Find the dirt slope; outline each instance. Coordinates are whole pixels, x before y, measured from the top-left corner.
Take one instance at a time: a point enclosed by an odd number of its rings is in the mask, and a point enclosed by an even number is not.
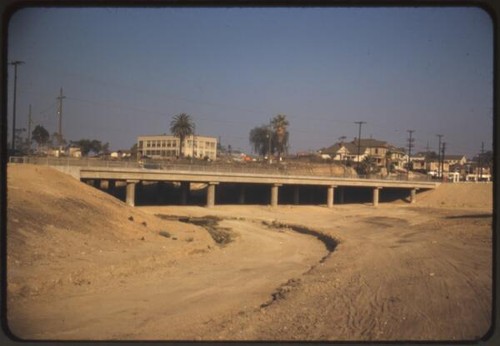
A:
[[[421,206],[453,208],[481,208],[492,209],[493,203],[493,183],[447,183],[445,184],[440,184],[437,189],[423,192],[418,194],[417,198],[418,204]]]
[[[176,222],[160,220],[137,209],[132,208],[104,193],[77,181],[73,178],[48,167],[40,166],[21,166],[13,165],[8,167],[7,214],[7,248],[9,271],[9,282],[8,289],[10,294],[26,296],[39,295],[57,286],[89,285],[94,281],[115,277],[133,275],[140,271],[154,267],[156,261],[172,261],[198,251],[208,251],[209,246],[215,246],[212,238],[200,228]],[[171,235],[170,239],[159,235],[159,231],[168,231]],[[123,262],[133,262],[138,267],[124,266]],[[150,252],[151,256],[141,256],[145,252]],[[118,252],[123,258],[115,257]]]

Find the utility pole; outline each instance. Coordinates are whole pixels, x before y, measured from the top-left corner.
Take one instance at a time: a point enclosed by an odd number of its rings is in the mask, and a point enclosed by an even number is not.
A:
[[[446,142],[443,142],[442,145],[442,154],[441,167],[442,177],[442,181],[444,181],[444,160],[445,154]]]
[[[408,145],[408,153],[407,172],[407,177],[409,178],[410,165],[411,159],[411,151],[413,147],[414,138],[412,138],[413,131],[414,132],[416,131],[412,130],[407,130],[408,134],[409,132]]]
[[[271,154],[271,145],[272,133],[272,129],[271,120],[269,124],[267,138],[268,136],[268,163],[272,163]]]
[[[32,120],[31,105],[30,103],[29,107],[28,124],[28,156],[30,155],[31,145],[31,126],[33,122]]]
[[[66,97],[64,96],[63,95],[63,90],[61,86],[60,92],[60,96],[56,97],[59,102],[58,110],[59,122],[58,130],[59,144],[59,153],[61,152],[62,148],[62,142],[63,138],[62,129],[62,100]]]
[[[14,85],[13,106],[13,116],[12,139],[11,148],[13,153],[15,149],[15,143],[16,123],[16,106],[17,86],[17,66],[25,63],[22,61],[13,61],[8,64],[15,66],[14,67]]]
[[[358,142],[358,150],[357,155],[358,161],[358,165],[359,167],[360,159],[360,146],[361,134],[361,130],[362,124],[366,124],[366,122],[362,121],[356,121],[358,122],[354,122],[354,123],[359,125]]]
[[[441,177],[442,172],[441,171],[441,138],[444,136],[441,134],[437,134],[438,139],[439,137],[438,154],[438,169],[437,176],[440,177]]]
[[[480,175],[479,179],[482,179],[483,173],[483,167],[484,151],[484,142],[482,142],[481,149],[481,154],[479,158],[480,168]]]

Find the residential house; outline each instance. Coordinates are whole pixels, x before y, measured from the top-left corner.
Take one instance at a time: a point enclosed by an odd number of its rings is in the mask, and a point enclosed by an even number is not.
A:
[[[67,153],[69,157],[77,158],[81,158],[82,156],[81,148],[77,146],[73,145],[69,145],[67,149]]]
[[[390,171],[393,169],[396,170],[401,170],[405,169],[406,166],[408,161],[408,156],[403,148],[398,148],[394,146],[390,145],[389,144],[388,150],[386,154],[387,166]]]
[[[131,157],[131,151],[129,150],[117,150],[119,151],[114,151],[109,154],[111,155],[109,155],[111,159],[127,159]]]
[[[348,161],[357,162],[362,162],[365,158],[369,156],[373,158],[378,166],[384,167],[386,164],[386,156],[390,146],[384,141],[373,139],[363,139],[359,140],[355,138],[353,141],[344,143],[345,142],[339,142],[331,146],[320,151],[320,155],[328,155],[335,161],[340,161],[344,162]]]

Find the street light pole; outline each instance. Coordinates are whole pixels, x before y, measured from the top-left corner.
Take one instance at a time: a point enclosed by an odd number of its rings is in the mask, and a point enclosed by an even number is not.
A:
[[[17,86],[17,66],[25,63],[22,61],[13,61],[8,64],[15,66],[14,67],[14,85],[13,106],[13,123],[12,136],[12,140],[11,147],[13,153],[15,149],[15,142],[16,122],[16,106]]]

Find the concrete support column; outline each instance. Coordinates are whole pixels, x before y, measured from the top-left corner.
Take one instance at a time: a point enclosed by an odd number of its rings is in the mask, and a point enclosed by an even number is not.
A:
[[[206,207],[209,208],[214,207],[215,203],[215,186],[219,183],[210,182],[208,183],[207,196],[207,200]]]
[[[238,200],[239,205],[240,204],[244,204],[245,202],[245,194],[246,190],[244,185],[242,185],[241,184],[240,189]]]
[[[281,185],[282,184],[273,184],[271,187],[271,203],[270,203],[272,207],[276,207],[278,204],[278,190]]]
[[[416,203],[416,193],[417,189],[412,189],[410,192],[410,203],[412,204]]]
[[[328,186],[327,191],[327,207],[329,208],[333,207],[334,201],[334,190],[335,186]]]
[[[379,192],[381,188],[379,187],[375,187],[373,190],[373,206],[378,206],[379,202]]]
[[[182,205],[186,205],[187,203],[190,187],[190,183],[188,182],[181,182],[181,189],[180,204]]]
[[[294,186],[293,195],[293,202],[296,206],[297,205],[299,204],[300,196],[299,186]]]
[[[114,180],[108,180],[108,184],[107,188],[108,192],[110,195],[114,195],[116,187],[116,181]]]
[[[159,205],[160,204],[163,202],[163,195],[164,191],[165,183],[161,181],[158,181],[157,184],[156,201]]]
[[[135,206],[135,192],[136,184],[140,181],[136,180],[127,180],[126,183],[127,183],[126,190],[126,204],[128,204],[130,206]]]

